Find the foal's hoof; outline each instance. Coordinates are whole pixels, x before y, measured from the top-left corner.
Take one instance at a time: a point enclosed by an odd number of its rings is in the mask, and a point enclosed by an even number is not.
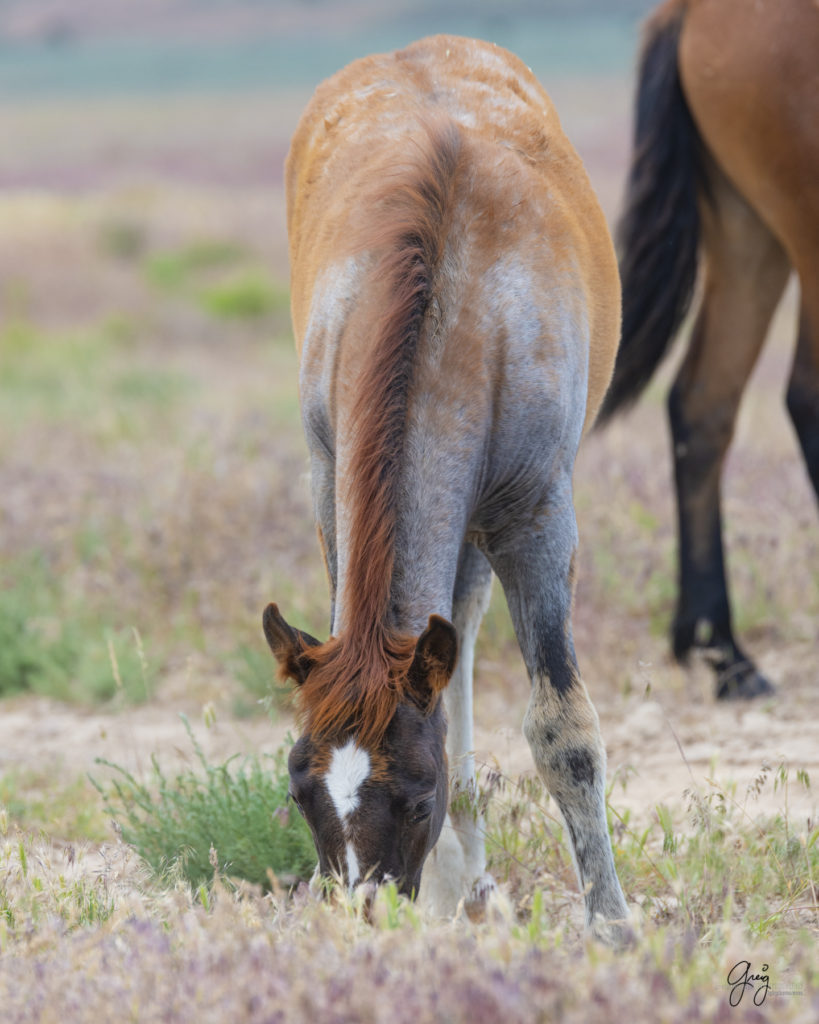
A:
[[[493,877],[485,872],[473,885],[468,897],[464,899],[464,910],[469,920],[474,923],[484,921],[491,901],[498,896],[499,891]]]
[[[774,686],[757,670],[753,663],[747,660],[741,660],[730,665],[718,672],[716,680],[716,699],[721,700],[749,700],[761,697],[773,695],[776,691]]]
[[[587,929],[587,935],[591,939],[618,952],[634,948],[637,943],[637,933],[634,922],[630,915],[618,920],[606,920],[598,915],[591,927]]]

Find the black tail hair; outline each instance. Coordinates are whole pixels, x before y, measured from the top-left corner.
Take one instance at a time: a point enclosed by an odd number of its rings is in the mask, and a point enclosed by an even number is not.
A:
[[[679,2],[670,12],[664,11],[648,25],[638,73],[634,143],[623,215],[616,232],[622,286],[623,308],[622,335],[613,377],[598,419],[599,426],[636,401],[666,353],[690,305],[696,281],[699,236],[698,189],[703,183],[700,137],[692,119],[680,83],[677,54],[685,5]]]

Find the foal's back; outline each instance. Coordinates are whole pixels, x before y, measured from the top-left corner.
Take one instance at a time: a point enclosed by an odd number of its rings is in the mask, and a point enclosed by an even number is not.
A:
[[[323,343],[304,353],[303,379],[328,379],[325,345],[336,343],[343,334],[347,350],[365,345],[382,300],[376,281],[362,286],[372,265],[367,230],[380,196],[419,155],[429,137],[449,127],[457,133],[462,156],[454,173],[449,208],[442,211],[444,243],[430,313],[438,333],[447,337],[447,353],[434,372],[480,393],[498,379],[517,389],[535,372],[572,377],[571,388],[581,390],[581,420],[591,422],[608,384],[619,333],[619,280],[606,226],[583,166],[562,130],[552,103],[530,71],[515,57],[489,43],[437,35],[402,50],[357,61],[320,86],[305,113],[292,142],[286,170],[294,326],[300,350],[308,334],[322,334]],[[517,352],[527,365],[510,365],[508,352]],[[552,396],[557,403],[568,387],[562,380]],[[348,315],[362,328],[349,330]],[[337,322],[326,323],[329,308]]]

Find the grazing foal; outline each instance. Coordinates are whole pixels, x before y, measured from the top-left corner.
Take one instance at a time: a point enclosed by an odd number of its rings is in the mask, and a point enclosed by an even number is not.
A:
[[[813,487],[819,497],[819,6],[815,0],[668,0],[648,22],[638,82],[635,142],[620,240],[623,293],[623,337],[612,384],[601,415],[602,421],[636,401],[672,342],[692,298],[699,263],[702,267],[702,300],[688,347],[669,397],[679,525],[679,596],[672,630],[674,654],[683,662],[696,650],[713,666],[718,699],[753,698],[773,689],[735,639],[725,573],[721,516],[721,473],[742,396],[792,267],[798,272],[802,292],[798,343],[787,392],[787,403]]]
[[[605,816],[605,758],[597,718],[576,665],[570,618],[577,533],[572,501],[572,469],[584,425],[592,420],[608,383],[619,332],[619,280],[607,227],[579,159],[566,139],[550,101],[529,71],[513,55],[485,43],[443,36],[354,63],[319,87],[296,131],[286,165],[293,319],[301,361],[300,398],[311,458],[314,509],[332,592],[331,639],[323,644],[288,625],[273,604],[264,612],[265,633],[284,675],[296,681],[304,731],[290,755],[291,793],[314,833],[321,873],[339,875],[349,884],[392,877],[405,894],[417,893],[426,860],[422,893],[448,913],[462,900],[480,904],[489,890],[481,825],[462,798],[447,821],[448,772],[458,793],[473,794],[472,651],[494,571],[502,583],[531,680],[531,700],[523,726],[538,768],[566,821],[590,927],[615,937],[628,911],[616,876]]]

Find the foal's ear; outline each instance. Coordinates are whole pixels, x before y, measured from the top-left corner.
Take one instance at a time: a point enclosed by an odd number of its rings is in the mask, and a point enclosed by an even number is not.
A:
[[[458,653],[457,633],[453,625],[445,619],[437,615],[430,615],[427,627],[418,639],[409,677],[414,696],[425,711],[432,711],[438,698],[448,683],[454,670]]]
[[[317,646],[321,643],[309,634],[291,627],[282,617],[276,604],[271,602],[263,612],[263,627],[266,639],[280,666],[280,672],[283,677],[293,679],[299,686],[305,681],[306,672],[299,656],[308,648]]]

